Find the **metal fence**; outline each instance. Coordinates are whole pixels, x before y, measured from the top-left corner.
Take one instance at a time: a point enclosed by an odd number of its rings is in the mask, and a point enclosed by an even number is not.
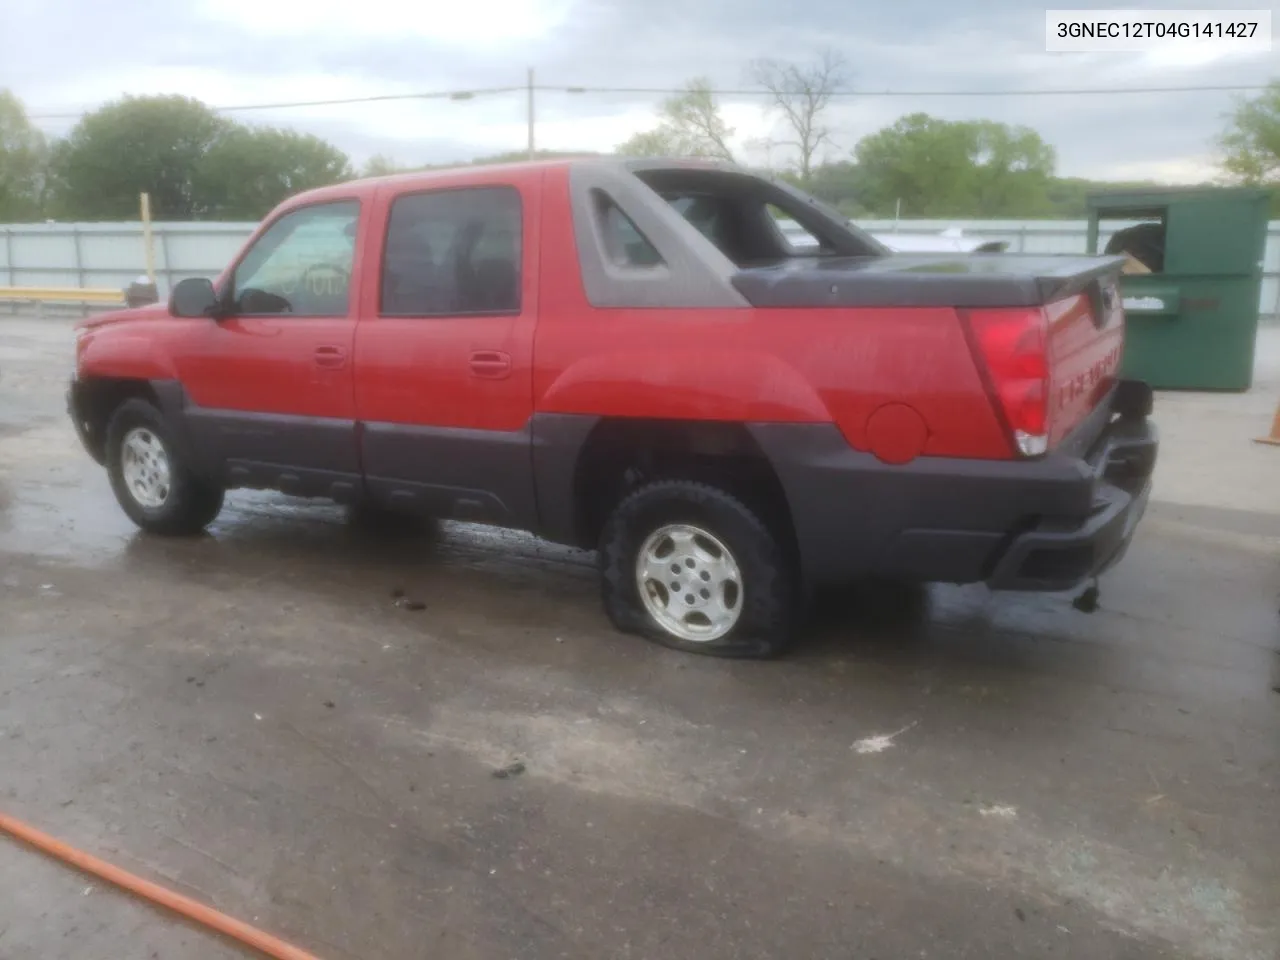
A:
[[[55,286],[123,288],[145,271],[145,255],[141,223],[53,223],[0,226],[0,286]],[[153,232],[157,280],[162,298],[181,278],[216,275],[230,262],[256,225],[252,223],[154,223]],[[915,233],[957,228],[974,237],[1009,241],[1011,251],[1045,253],[1084,253],[1087,225],[1084,220],[1056,221],[985,220],[962,221],[914,220],[896,224],[892,221],[862,221],[859,225],[876,232],[891,232],[896,228]],[[1259,311],[1265,318],[1280,315],[1280,220],[1269,224]],[[1123,221],[1106,223],[1113,230],[1128,225]]]
[[[0,286],[124,288],[145,272],[146,257],[141,223],[49,223],[0,226]],[[231,260],[257,224],[243,223],[152,223],[157,279],[163,295],[184,277],[216,275]]]

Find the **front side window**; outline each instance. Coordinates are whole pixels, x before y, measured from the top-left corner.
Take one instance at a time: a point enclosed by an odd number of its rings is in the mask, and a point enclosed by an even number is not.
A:
[[[359,201],[351,200],[305,207],[286,214],[269,227],[250,249],[234,271],[232,285],[235,313],[239,315],[290,314],[313,317],[347,316],[359,212]]]
[[[522,208],[518,189],[502,186],[448,190],[404,195],[394,200],[389,218],[382,275],[380,315],[420,317],[519,313],[521,303]]]

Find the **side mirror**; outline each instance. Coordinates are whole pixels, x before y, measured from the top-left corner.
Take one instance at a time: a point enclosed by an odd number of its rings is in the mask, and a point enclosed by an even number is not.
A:
[[[169,303],[169,310],[172,316],[187,318],[214,317],[218,314],[220,305],[214,285],[208,278],[189,278],[181,281],[173,288]]]

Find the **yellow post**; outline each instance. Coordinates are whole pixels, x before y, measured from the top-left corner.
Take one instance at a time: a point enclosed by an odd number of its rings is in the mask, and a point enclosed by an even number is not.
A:
[[[149,283],[154,285],[156,281],[154,249],[151,225],[151,216],[149,194],[144,192],[140,195],[141,217],[143,229],[144,247],[146,266],[146,273]]]

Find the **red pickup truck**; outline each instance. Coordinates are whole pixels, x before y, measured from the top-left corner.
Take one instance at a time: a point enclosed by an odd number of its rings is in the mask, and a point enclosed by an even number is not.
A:
[[[784,183],[717,163],[588,159],[418,173],[346,183],[296,196],[274,211],[219,280],[183,279],[165,304],[102,315],[79,324],[69,410],[84,447],[106,468],[121,507],[144,530],[189,535],[214,521],[228,488],[268,489],[397,512],[496,524],[598,552],[605,609],[616,626],[686,650],[737,656],[777,655],[794,635],[811,588],[869,577],[986,584],[995,589],[1069,592],[1085,588],[1123,555],[1147,503],[1157,447],[1148,386],[1117,378],[1125,324],[1117,289],[1121,258],[1017,255],[894,255],[831,209]]]

